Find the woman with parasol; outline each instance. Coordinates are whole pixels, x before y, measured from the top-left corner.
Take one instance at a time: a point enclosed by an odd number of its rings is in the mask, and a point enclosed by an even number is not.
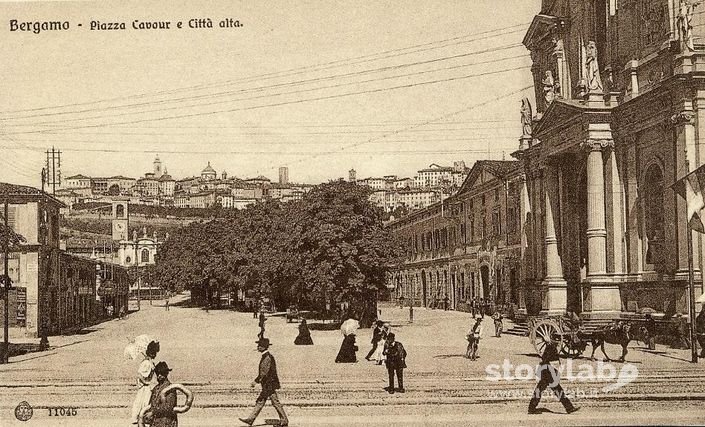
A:
[[[130,344],[125,348],[125,354],[134,360],[142,357],[142,361],[139,366],[137,372],[137,394],[132,408],[131,417],[132,424],[137,424],[143,408],[149,405],[150,398],[152,389],[154,385],[154,377],[155,359],[160,349],[159,342],[146,335],[140,335]]]
[[[358,348],[355,341],[355,334],[359,326],[358,320],[348,319],[341,326],[341,333],[345,336],[338,354],[335,360],[336,363],[356,363],[356,352]]]

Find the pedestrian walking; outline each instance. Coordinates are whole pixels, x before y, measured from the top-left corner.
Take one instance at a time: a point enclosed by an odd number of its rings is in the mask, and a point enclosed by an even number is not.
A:
[[[675,317],[676,327],[675,333],[675,338],[673,347],[680,349],[690,349],[689,334],[688,326],[686,318],[680,313],[677,313]]]
[[[387,336],[384,352],[386,359],[386,366],[388,371],[389,383],[387,390],[390,394],[394,394],[396,391],[401,393],[405,392],[403,381],[403,371],[407,366],[405,362],[407,354],[405,349],[401,342],[395,341],[395,333],[389,333]],[[396,374],[397,382],[399,387],[395,390],[394,383],[394,377]]]
[[[298,336],[295,338],[294,345],[313,345],[313,343],[310,332],[309,328],[308,328],[306,319],[304,317],[301,322],[298,328],[299,332]]]
[[[444,305],[444,309],[446,312],[449,308],[449,299],[448,295],[445,295],[443,301]]]
[[[172,384],[168,378],[169,373],[172,369],[168,367],[167,363],[162,361],[156,364],[154,370],[157,380],[157,385],[153,388],[148,406],[143,408],[138,425],[140,427],[147,423],[152,427],[178,427],[178,418],[177,414],[187,412],[191,407],[193,400],[193,393],[181,384]],[[182,406],[177,406],[177,390],[183,392],[186,396],[186,403]]]
[[[645,313],[645,329],[647,333],[646,341],[649,349],[654,350],[656,349],[655,345],[656,325],[655,321],[650,313]]]
[[[557,346],[560,342],[548,337],[544,351],[541,357],[541,361],[537,369],[537,375],[539,381],[535,389],[529,404],[528,413],[534,415],[542,412],[537,408],[542,394],[548,386],[551,388],[556,396],[564,407],[567,413],[572,413],[580,409],[572,404],[566,395],[559,382],[560,378],[559,372],[550,363],[554,361],[560,361]]]
[[[259,325],[260,331],[258,334],[258,339],[260,339],[264,338],[265,328],[265,323],[267,319],[266,318],[263,311],[261,310],[259,314]]]
[[[165,301],[165,310],[168,311],[169,311],[169,299],[168,297]]]
[[[382,327],[382,332],[378,347],[374,357],[378,365],[382,365],[386,361],[386,357],[384,351],[386,347],[387,340],[388,336],[391,332],[391,327],[389,323],[384,323]]]
[[[696,337],[697,341],[701,348],[700,356],[698,357],[705,358],[705,303],[701,309],[701,310],[696,318],[696,322],[695,326],[696,330]]]
[[[475,318],[477,310],[477,299],[474,297],[473,297],[470,303],[471,312],[472,318]]]
[[[356,363],[356,351],[358,350],[358,346],[356,344],[356,337],[354,333],[351,333],[345,336],[335,360],[336,363]]]
[[[288,419],[284,409],[278,398],[276,390],[280,389],[280,385],[275,358],[269,351],[270,344],[270,340],[266,338],[262,338],[257,341],[257,350],[262,354],[259,366],[258,375],[252,383],[250,387],[254,388],[257,383],[261,384],[261,392],[257,398],[255,406],[249,417],[238,419],[249,426],[252,425],[263,408],[268,398],[269,399],[279,415],[280,421],[280,426],[288,426]]]
[[[131,420],[132,424],[138,424],[140,413],[149,403],[151,395],[151,391],[154,385],[154,380],[155,359],[160,349],[158,341],[151,341],[146,345],[146,350],[142,353],[143,359],[139,366],[137,373],[137,394],[132,409]]]
[[[375,321],[375,326],[373,330],[372,335],[371,341],[372,347],[371,349],[365,357],[366,361],[370,361],[371,356],[375,353],[377,349],[382,336],[382,332],[383,322],[379,320]]]
[[[480,316],[484,317],[485,313],[485,303],[484,298],[480,298],[478,305],[479,305],[479,312]]]
[[[483,332],[482,321],[483,317],[480,315],[478,315],[475,320],[475,324],[471,327],[466,336],[468,342],[468,346],[466,350],[466,357],[474,361],[477,357],[477,353],[480,339],[482,338]]]
[[[494,322],[495,334],[496,337],[501,337],[501,334],[503,330],[503,316],[500,312],[499,310],[496,310],[492,316],[493,322]]]

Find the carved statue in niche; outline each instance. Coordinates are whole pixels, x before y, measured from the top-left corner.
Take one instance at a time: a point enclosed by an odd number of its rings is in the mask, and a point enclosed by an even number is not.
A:
[[[603,89],[598,62],[598,54],[596,44],[594,41],[589,41],[586,48],[585,78],[586,80],[588,93],[602,93]]]
[[[686,48],[694,51],[692,17],[694,8],[698,6],[702,1],[680,0],[679,5],[679,12],[676,18],[676,25],[678,32],[678,36],[680,40],[683,51]]]
[[[532,119],[533,117],[531,104],[528,98],[524,97],[521,102],[521,112],[522,134],[525,136],[530,136],[532,133]]]
[[[555,56],[562,56],[564,53],[564,44],[562,39],[559,39],[555,37],[553,37],[553,41],[554,45],[553,54]]]
[[[544,75],[544,79],[542,81],[543,86],[544,90],[544,96],[545,102],[547,107],[552,103],[555,98],[556,92],[556,84],[551,70],[547,70]]]

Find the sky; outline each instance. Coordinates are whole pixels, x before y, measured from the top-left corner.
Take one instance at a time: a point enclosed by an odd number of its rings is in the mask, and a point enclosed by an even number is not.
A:
[[[3,60],[0,99],[0,181],[39,186],[47,149],[61,149],[61,172],[64,177],[80,173],[91,176],[125,175],[137,178],[150,171],[156,154],[175,179],[198,175],[209,161],[216,171],[243,178],[263,175],[275,180],[279,166],[288,166],[290,181],[313,184],[348,176],[348,169],[355,168],[358,178],[393,174],[408,178],[432,163],[447,165],[462,159],[469,166],[479,159],[510,159],[521,133],[520,99],[533,96],[529,53],[520,43],[540,5],[540,0],[399,1],[316,1],[221,2],[165,1],[38,2],[0,3],[0,50]],[[10,31],[13,18],[20,22],[66,21],[70,28],[58,31]],[[170,21],[169,29],[153,30],[131,28],[134,22]],[[90,30],[91,21],[125,23],[126,30]],[[210,20],[214,28],[188,28],[190,19]],[[239,28],[220,28],[221,20],[239,21]]]

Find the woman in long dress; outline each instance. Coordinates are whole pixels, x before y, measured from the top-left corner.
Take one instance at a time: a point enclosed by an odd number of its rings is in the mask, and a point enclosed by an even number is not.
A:
[[[313,345],[313,343],[310,332],[308,328],[306,319],[302,319],[299,328],[299,334],[296,338],[294,342],[295,345]]]
[[[378,365],[382,365],[386,358],[384,351],[388,334],[391,332],[391,327],[389,323],[385,323],[382,328],[381,339],[379,343],[375,358]]]
[[[159,350],[159,343],[155,341],[151,341],[147,346],[144,354],[144,358],[139,367],[137,373],[137,385],[138,389],[132,410],[132,424],[137,424],[143,408],[149,405],[152,389],[154,386],[154,377],[155,359]]]
[[[356,338],[354,333],[349,333],[351,334],[346,335],[341,345],[341,347],[335,361],[337,363],[356,363],[356,352],[358,348],[355,343]]]

